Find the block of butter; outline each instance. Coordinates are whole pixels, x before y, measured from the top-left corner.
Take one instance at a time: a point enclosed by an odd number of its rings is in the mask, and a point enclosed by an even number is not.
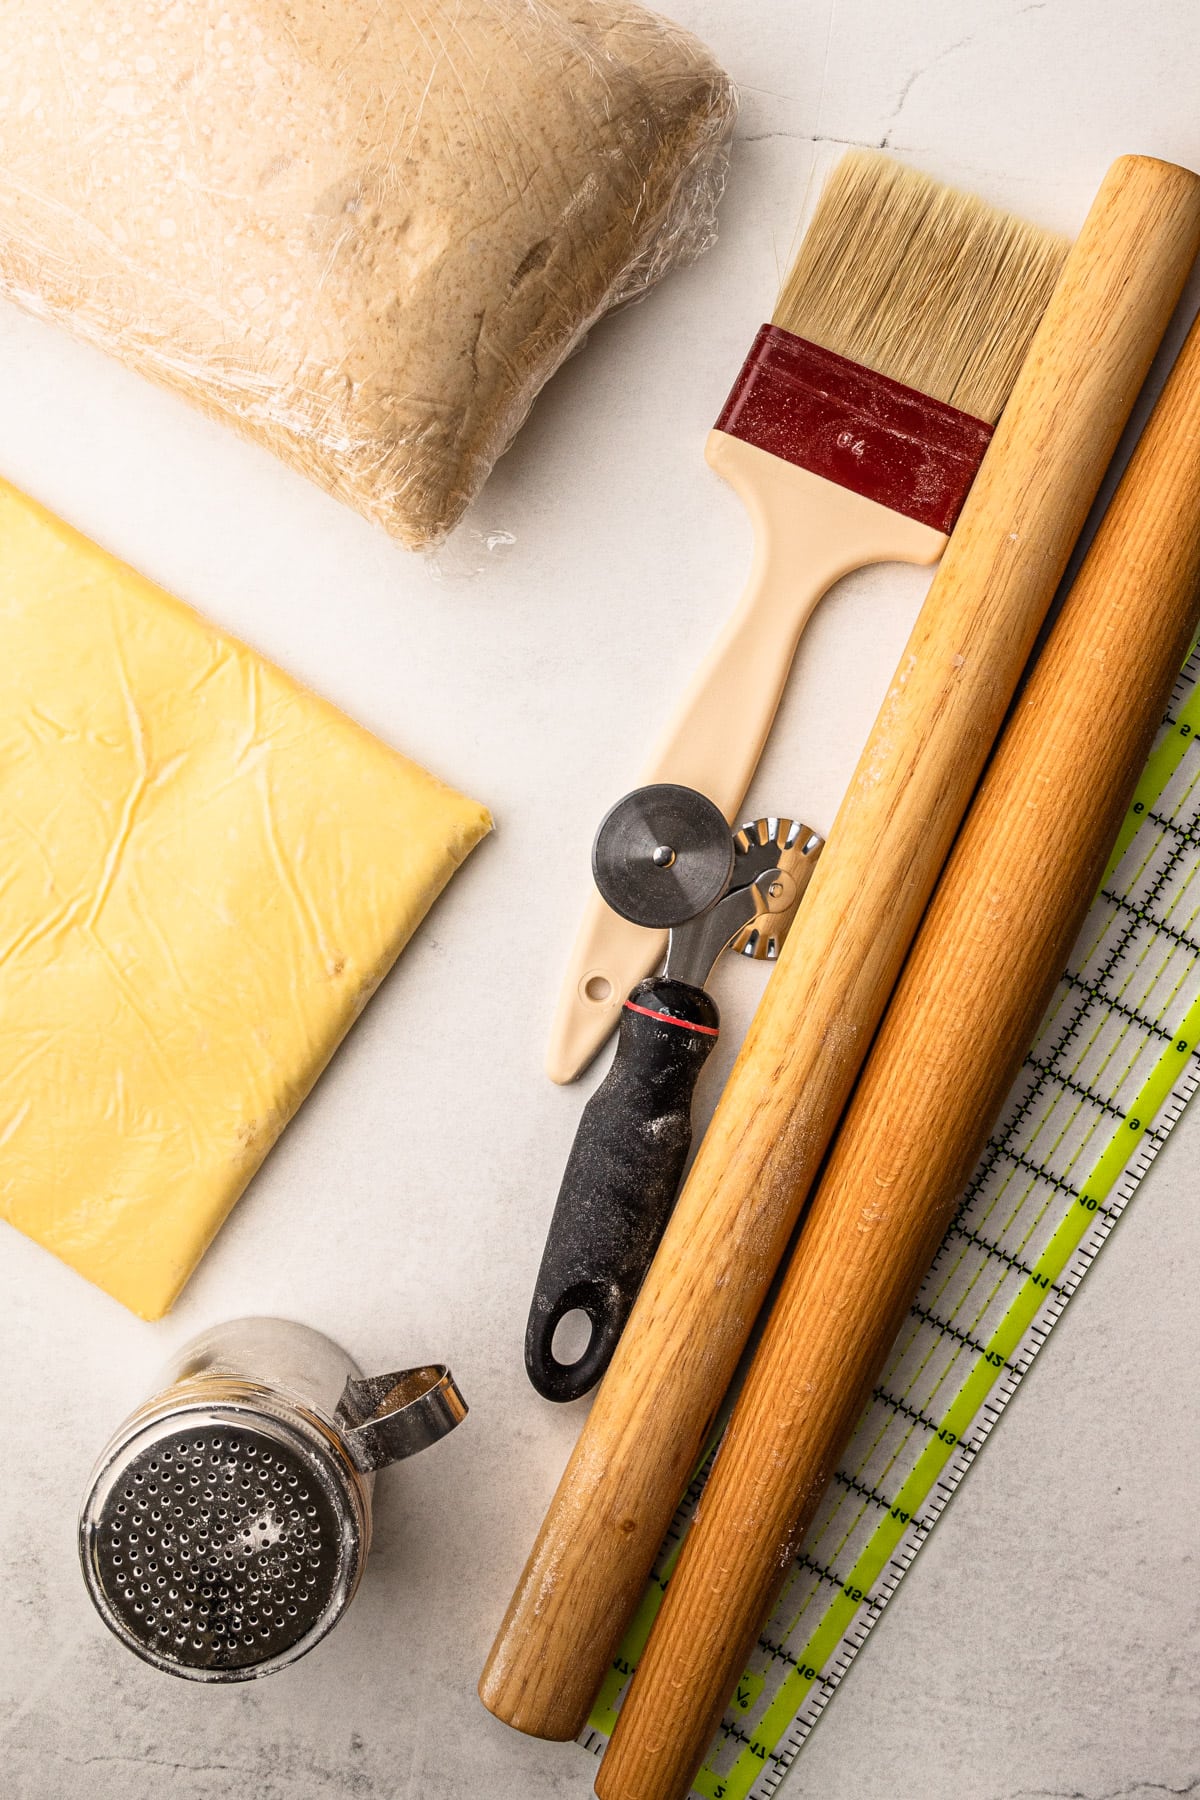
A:
[[[0,1214],[147,1319],[166,1312],[234,1202],[443,885],[491,824],[486,810],[437,781],[271,665],[8,486],[0,482]]]

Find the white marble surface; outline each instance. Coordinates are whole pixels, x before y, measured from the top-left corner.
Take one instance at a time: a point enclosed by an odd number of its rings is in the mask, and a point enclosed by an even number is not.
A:
[[[522,1740],[482,1711],[473,1684],[508,1591],[582,1415],[540,1403],[522,1375],[519,1343],[539,1247],[583,1094],[548,1085],[539,1064],[559,968],[585,887],[587,842],[604,806],[631,783],[650,734],[734,598],[749,553],[747,522],[701,461],[703,435],[773,294],[818,173],[846,142],[873,142],[1065,230],[1076,227],[1109,159],[1131,148],[1200,163],[1200,8],[1176,0],[674,0],[674,13],[707,36],[743,88],[743,110],[718,249],[607,326],[548,390],[438,574],[254,450],[49,328],[0,312],[0,471],[325,692],[381,734],[492,804],[500,826],[439,905],[236,1211],[170,1320],[143,1325],[13,1232],[0,1237],[5,1472],[0,1487],[0,1790],[18,1800],[391,1800],[568,1800],[591,1791],[585,1752]],[[783,1788],[795,1800],[1149,1800],[1200,1792],[1200,1601],[1195,1568],[1198,1111],[1184,1121]],[[469,1425],[435,1452],[381,1479],[370,1575],[343,1626],[295,1671],[238,1690],[203,1691],[152,1673],[121,1650],[92,1615],[74,1564],[75,1506],[92,1457],[171,1347],[207,1323],[252,1310],[289,1314],[330,1331],[372,1368],[447,1357],[474,1405]],[[925,586],[918,572],[889,569],[849,580],[819,609],[752,798],[827,826]],[[750,1014],[761,971],[736,965],[718,976],[730,1041]]]

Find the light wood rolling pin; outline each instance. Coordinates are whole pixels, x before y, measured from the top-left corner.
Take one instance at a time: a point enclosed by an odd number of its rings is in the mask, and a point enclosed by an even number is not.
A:
[[[964,508],[787,943],[620,1344],[542,1526],[481,1678],[480,1697],[496,1715],[529,1734],[564,1739],[578,1734],[631,1615],[828,1144],[1079,531],[1200,244],[1200,180],[1181,168],[1144,158],[1123,158],[1112,167],[1084,224]]]
[[[603,1800],[684,1800],[728,1699],[1020,1067],[1091,902],[1200,618],[1200,328],[1196,325],[1167,384],[963,827],[861,1077],[595,1786]]]

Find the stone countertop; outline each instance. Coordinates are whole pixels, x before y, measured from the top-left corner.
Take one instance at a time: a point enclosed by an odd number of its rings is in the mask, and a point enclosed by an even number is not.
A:
[[[594,1766],[581,1748],[525,1741],[485,1713],[473,1688],[496,1622],[583,1414],[539,1401],[520,1365],[525,1314],[548,1216],[585,1091],[548,1084],[540,1062],[559,972],[586,887],[588,842],[604,807],[631,785],[652,734],[732,603],[748,565],[749,524],[702,462],[703,439],[786,267],[819,178],[844,144],[873,143],[1051,226],[1075,229],[1110,159],[1129,149],[1200,164],[1200,10],[1185,0],[722,0],[674,0],[669,10],[708,39],[742,88],[743,108],[717,249],[609,323],[549,387],[464,528],[433,563],[412,557],[257,450],[52,329],[0,309],[0,472],[329,696],[383,736],[493,807],[499,826],[438,905],[241,1202],[169,1320],[144,1325],[12,1231],[0,1245],[0,1314],[8,1465],[0,1494],[2,1791],[21,1800],[585,1800]],[[1199,1109],[1181,1124],[788,1778],[786,1800],[1148,1800],[1200,1792],[1200,1604],[1192,1520],[1200,1468],[1196,1399]],[[370,1370],[448,1359],[473,1405],[469,1425],[425,1458],[380,1477],[372,1564],[351,1614],[327,1642],[290,1672],[244,1687],[208,1691],[159,1676],[122,1651],[93,1615],[75,1565],[75,1509],[93,1457],[173,1347],[209,1323],[255,1311],[293,1316],[334,1335]],[[827,828],[925,589],[927,573],[888,567],[847,579],[818,609],[750,800]],[[757,965],[719,971],[726,1066],[764,975]]]

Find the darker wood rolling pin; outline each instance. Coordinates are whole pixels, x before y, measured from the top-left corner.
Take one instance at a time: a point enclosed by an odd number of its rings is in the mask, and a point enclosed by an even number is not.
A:
[[[603,1800],[683,1800],[738,1677],[1032,1041],[1096,889],[1200,617],[1200,324],[1192,330],[963,827],[860,1079],[596,1785]]]
[[[1200,179],[1171,164],[1131,156],[1111,168],[1077,240],[978,474],[793,928],[620,1344],[541,1528],[482,1677],[480,1695],[496,1716],[533,1735],[569,1739],[579,1732],[632,1614],[856,1077],[1079,531],[1200,244]]]

